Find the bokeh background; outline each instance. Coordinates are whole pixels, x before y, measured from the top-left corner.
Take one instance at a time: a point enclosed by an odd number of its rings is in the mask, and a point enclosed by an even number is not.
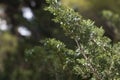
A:
[[[55,23],[51,20],[53,17],[53,15],[43,9],[46,5],[45,0],[0,0],[0,80],[55,80],[51,78],[55,75],[54,73],[53,68],[54,68],[48,60],[46,63],[45,59],[47,55],[43,53],[41,57],[28,63],[26,63],[25,58],[25,51],[34,47],[35,46],[41,46],[40,40],[42,40],[46,38],[54,38],[58,39],[62,41],[66,44],[68,48],[74,49],[73,44],[74,46],[74,42],[64,35],[63,31],[62,30],[59,26],[60,25]],[[84,18],[93,20],[97,26],[102,26],[105,30],[105,36],[107,36],[113,41],[111,42],[116,42],[120,40],[120,16],[119,18],[120,10],[120,0],[61,0],[61,3],[66,6],[69,7],[73,8],[76,12],[80,13]],[[115,18],[118,22],[117,21],[115,25],[111,23],[115,21],[116,20],[110,21],[111,18],[105,19],[103,13],[102,15],[103,10],[110,10],[108,11],[112,17],[112,13],[115,13],[117,15],[117,19]],[[34,63],[35,67],[30,65]],[[52,56],[52,60],[55,60],[54,56],[53,58]]]

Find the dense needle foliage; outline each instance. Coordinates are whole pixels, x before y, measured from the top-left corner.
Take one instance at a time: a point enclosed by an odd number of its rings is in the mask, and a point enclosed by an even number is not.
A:
[[[47,39],[42,41],[43,45],[44,43],[43,47],[36,47],[33,49],[26,52],[26,60],[29,64],[30,61],[33,61],[37,64],[36,70],[38,66],[40,66],[38,62],[33,60],[37,60],[37,58],[41,58],[41,55],[45,55],[45,53],[49,55],[48,56],[43,58],[45,66],[46,61],[48,61],[51,63],[49,69],[47,69],[48,73],[51,72],[51,76],[49,75],[50,76],[49,79],[58,80],[80,80],[78,79],[85,80],[119,80],[120,78],[120,67],[119,69],[120,63],[120,45],[119,41],[118,43],[111,44],[111,40],[108,37],[104,36],[104,29],[103,31],[102,27],[97,27],[92,20],[88,19],[85,19],[80,15],[72,9],[67,7],[63,6],[62,5],[59,1],[55,0],[47,0],[48,6],[48,7],[44,9],[47,10],[51,12],[54,16],[54,17],[53,21],[60,24],[61,27],[64,31],[66,36],[68,36],[77,44],[73,47],[75,47],[75,50],[68,49],[65,44],[55,39]],[[104,16],[106,18],[106,12],[103,12]],[[112,14],[113,13],[109,13],[107,16],[111,16]],[[108,18],[112,21],[111,17],[107,17]],[[112,17],[119,17],[116,15]],[[114,22],[117,22],[112,25],[114,25],[118,22],[116,21]],[[51,59],[55,58],[54,59],[54,60]],[[35,66],[36,66],[36,65],[32,65]]]
[[[62,0],[46,0],[48,1],[42,0],[0,0],[0,80],[120,80],[120,42],[119,44],[120,38],[120,0]]]

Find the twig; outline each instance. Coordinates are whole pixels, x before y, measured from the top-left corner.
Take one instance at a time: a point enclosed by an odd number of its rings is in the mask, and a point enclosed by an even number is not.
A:
[[[80,50],[81,52],[82,50],[82,54],[85,59],[89,64],[88,66],[91,70],[92,72],[95,76],[97,80],[101,80],[103,78],[100,77],[98,72],[96,68],[94,67],[93,66],[91,62],[87,56],[86,55],[84,51],[83,53],[83,49],[80,45],[78,41],[78,40],[75,39],[75,41],[77,45],[77,46]]]

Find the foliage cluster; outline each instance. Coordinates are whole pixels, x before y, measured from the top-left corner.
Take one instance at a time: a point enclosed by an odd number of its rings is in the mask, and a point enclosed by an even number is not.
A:
[[[70,71],[69,74],[69,76],[73,76],[66,79],[70,80],[74,80],[80,79],[85,80],[83,79],[92,80],[119,80],[120,78],[120,71],[119,73],[120,67],[119,69],[120,63],[119,64],[120,58],[120,53],[119,55],[120,49],[120,44],[119,42],[112,45],[110,44],[111,40],[105,36],[104,35],[104,29],[103,31],[102,27],[97,27],[94,23],[94,22],[89,19],[85,19],[80,15],[74,11],[74,10],[67,7],[62,6],[61,3],[56,0],[47,0],[47,2],[49,6],[46,8],[44,9],[49,11],[55,16],[53,20],[53,21],[60,24],[62,29],[64,30],[66,36],[68,36],[75,41],[76,45],[76,49],[74,50],[69,49],[61,42],[57,40],[53,39],[48,39],[42,42],[44,43],[43,47],[39,47],[45,49],[43,50],[48,51],[44,53],[46,53],[52,55],[57,55],[55,60],[54,62],[53,60],[51,65],[55,65],[55,67],[53,68],[57,69],[58,73],[60,71],[62,75],[62,77],[61,78],[59,73],[59,75],[54,75],[56,78],[56,80],[67,80],[64,78],[66,71],[65,73],[66,70]],[[33,54],[36,48],[32,51],[28,52],[27,56],[31,55],[29,56],[32,56],[27,58],[27,59],[34,60],[34,59],[33,55],[38,55],[34,58],[36,59],[38,56],[39,55],[45,51],[41,51],[40,53]],[[49,56],[44,60],[49,59],[47,60],[51,61]],[[111,20],[115,17],[119,17],[116,15],[114,15],[112,19],[109,20]],[[106,15],[106,12],[103,12],[103,14],[105,13]],[[112,15],[109,12],[110,16]],[[77,78],[75,77],[76,75],[77,77]]]
[[[92,0],[89,4],[89,0],[87,4],[86,2],[88,0],[77,0],[79,1],[83,1],[81,6],[86,6],[79,10],[91,8],[91,10],[87,12],[82,12],[87,14],[81,16],[77,11],[75,6],[74,10],[68,7],[63,6],[62,1],[64,2],[64,0],[47,0],[47,5],[44,0],[15,0],[17,1],[9,0],[10,1],[5,0],[1,0],[0,8],[5,5],[5,13],[2,19],[5,19],[10,26],[9,30],[5,31],[0,31],[0,80],[120,80],[120,50],[119,35],[120,16],[110,11],[103,11],[104,22],[114,31],[113,34],[114,37],[112,41],[114,42],[117,41],[116,43],[111,44],[111,40],[108,37],[104,36],[105,32],[102,26],[100,27],[93,21],[89,19],[85,19],[84,17],[89,18],[88,16],[91,15],[91,12],[94,13],[93,15],[96,19],[96,15],[98,11],[99,11],[106,6],[109,5],[110,7],[106,9],[112,8],[119,12],[118,8],[115,8],[114,4],[115,0],[110,0],[102,1],[104,0],[97,1],[99,0]],[[21,26],[28,29],[32,34],[28,37],[23,36],[16,30]],[[22,8],[26,8],[31,10],[33,14],[33,18],[29,20],[23,16]],[[42,10],[45,5],[49,6],[45,8],[46,11]],[[96,8],[91,2],[95,3]],[[87,6],[94,6],[92,8]],[[98,23],[102,25],[105,23]],[[34,49],[33,46],[37,46]],[[47,37],[49,39],[44,39]],[[109,4],[106,2],[110,2]],[[43,40],[39,42],[39,40]],[[75,0],[72,2],[77,1]],[[62,27],[55,27],[60,26]],[[53,18],[53,20],[50,19]],[[1,14],[0,17],[1,19]]]
[[[103,16],[103,17],[105,21],[108,26],[108,28],[111,28],[112,30],[113,39],[112,37],[114,43],[115,42],[116,42],[120,40],[120,36],[119,38],[120,34],[119,35],[120,31],[120,15],[118,14],[116,14],[110,11],[106,10],[105,10],[102,12]],[[106,32],[109,33],[111,32]]]

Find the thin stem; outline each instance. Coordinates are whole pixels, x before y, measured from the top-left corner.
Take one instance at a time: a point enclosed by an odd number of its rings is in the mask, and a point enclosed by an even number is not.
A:
[[[94,67],[93,67],[92,63],[89,58],[88,58],[83,50],[83,49],[80,45],[78,41],[78,40],[75,39],[75,41],[77,45],[77,46],[80,50],[81,52],[82,50],[82,54],[85,59],[89,64],[90,65],[87,65],[95,76],[97,80],[101,80],[101,77],[100,77],[98,72],[96,68]]]

